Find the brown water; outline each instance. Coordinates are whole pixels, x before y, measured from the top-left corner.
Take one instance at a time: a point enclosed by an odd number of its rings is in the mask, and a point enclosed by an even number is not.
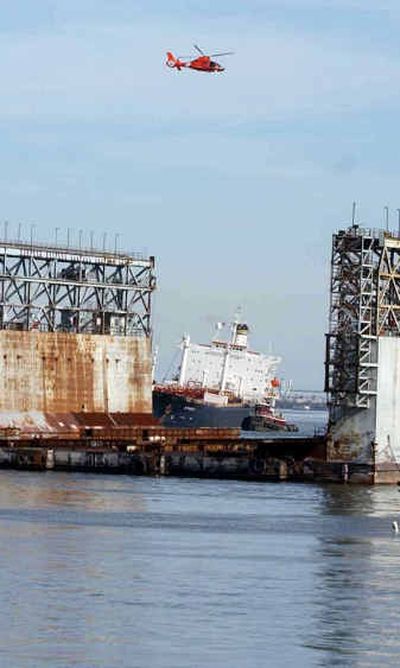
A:
[[[375,488],[142,478],[77,474],[0,471],[0,667],[11,668],[66,667],[137,668],[241,668],[333,666],[399,666],[400,537],[391,534],[391,522],[400,515],[400,497],[397,487]]]

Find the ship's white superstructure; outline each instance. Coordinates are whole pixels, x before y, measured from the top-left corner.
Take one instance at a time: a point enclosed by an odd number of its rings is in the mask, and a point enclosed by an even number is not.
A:
[[[182,356],[179,373],[178,383],[181,388],[203,388],[207,394],[204,398],[211,403],[217,394],[221,403],[228,403],[232,398],[240,402],[253,404],[273,399],[276,393],[278,383],[274,375],[282,358],[272,355],[267,355],[250,350],[248,346],[248,334],[249,330],[247,325],[236,321],[232,324],[229,338],[224,340],[220,335],[214,338],[210,344],[200,344],[192,343],[189,336],[184,336],[182,344]]]

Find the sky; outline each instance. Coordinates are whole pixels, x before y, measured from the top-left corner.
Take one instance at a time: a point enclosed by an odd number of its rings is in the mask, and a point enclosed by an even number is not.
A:
[[[0,233],[15,234],[19,224],[25,236],[45,240],[65,238],[78,239],[79,230],[101,242],[104,233],[113,248],[116,233],[121,249],[142,251],[156,256],[158,287],[154,302],[154,342],[159,351],[159,376],[166,374],[183,333],[189,333],[194,341],[207,342],[213,334],[215,321],[230,321],[238,307],[251,328],[251,348],[282,356],[280,375],[299,389],[323,390],[324,335],[328,326],[330,251],[332,233],[350,224],[352,202],[357,201],[357,221],[372,227],[383,225],[385,205],[390,207],[393,228],[400,205],[400,137],[398,129],[400,106],[400,3],[396,0],[207,0],[139,0],[0,0],[0,204]],[[206,51],[235,51],[233,56],[225,58],[226,72],[211,75],[165,68],[165,51],[189,55],[195,42]]]

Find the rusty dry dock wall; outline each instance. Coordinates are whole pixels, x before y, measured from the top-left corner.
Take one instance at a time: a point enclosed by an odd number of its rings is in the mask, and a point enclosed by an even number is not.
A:
[[[48,449],[44,447],[7,448],[0,446],[0,468],[39,471],[53,470],[60,471],[76,471],[98,473],[183,477],[192,478],[221,479],[273,482],[325,482],[367,484],[373,484],[372,471],[367,467],[354,464],[344,471],[343,466],[311,459],[297,464],[278,458],[255,459],[247,454],[233,454],[221,457],[200,452],[183,454],[164,455],[159,452],[139,450],[133,453],[114,450],[102,450],[98,448],[82,449]]]
[[[99,335],[0,330],[0,411],[41,411],[51,413],[82,412],[118,412],[151,413],[151,358],[150,339],[146,337],[123,337]]]
[[[255,481],[275,481],[358,483],[373,484],[373,472],[370,466],[355,464],[347,465],[326,462],[309,452],[295,458],[288,451],[294,444],[283,445],[282,451],[273,453],[265,444],[252,443],[250,447],[244,447],[240,439],[235,442],[217,445],[213,443],[193,443],[188,446],[164,446],[154,443],[141,445],[119,441],[107,444],[95,439],[87,438],[58,447],[44,439],[36,443],[34,439],[24,444],[12,439],[0,441],[0,468],[10,468],[30,470],[50,470],[81,471],[105,473],[125,473],[137,475],[154,475],[203,478],[236,479]]]

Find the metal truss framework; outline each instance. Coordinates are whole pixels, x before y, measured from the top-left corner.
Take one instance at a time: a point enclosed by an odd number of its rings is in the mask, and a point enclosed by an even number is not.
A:
[[[155,287],[154,258],[144,258],[126,253],[86,252],[70,249],[62,249],[43,246],[0,242],[0,329],[38,330],[51,332],[64,331],[75,333],[110,334],[123,336],[142,335],[149,336],[151,332],[151,297]]]
[[[380,260],[379,269],[378,300],[378,335],[383,336],[400,336],[400,240],[392,237],[385,237]]]
[[[326,339],[325,380],[325,391],[329,393],[330,404],[368,408],[371,396],[375,395],[377,390],[377,311],[379,266],[381,255],[383,234],[364,230],[355,225],[345,231],[341,231],[333,236],[331,267],[330,306],[329,332]]]

